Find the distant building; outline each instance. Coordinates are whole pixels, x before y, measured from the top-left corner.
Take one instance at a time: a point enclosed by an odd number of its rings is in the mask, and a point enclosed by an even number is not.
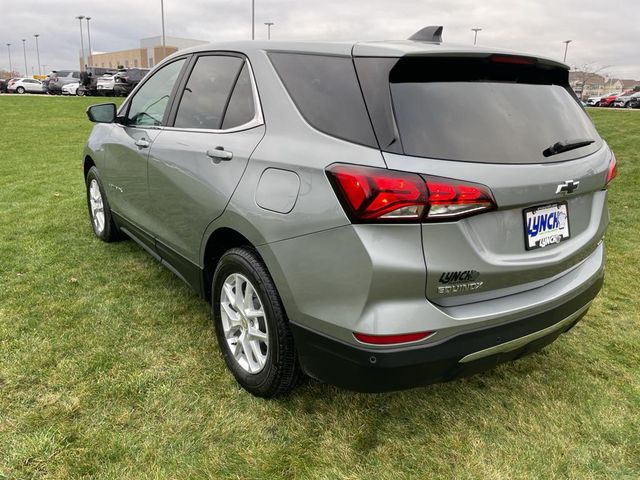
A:
[[[620,92],[636,88],[640,88],[640,80],[608,78],[605,76],[595,73],[580,71],[570,71],[569,78],[570,85],[577,95],[583,99],[594,96],[602,96],[608,93],[616,92]]]
[[[105,68],[116,68],[121,65],[127,68],[152,68],[164,58],[180,50],[208,43],[207,41],[166,36],[165,39],[166,46],[163,53],[162,40],[161,35],[149,38],[141,39],[139,48],[110,52],[95,52],[84,62],[91,66]],[[81,68],[84,67],[82,57],[79,58]]]

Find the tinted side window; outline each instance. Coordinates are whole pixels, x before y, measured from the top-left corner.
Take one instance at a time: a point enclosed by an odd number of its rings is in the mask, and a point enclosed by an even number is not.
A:
[[[230,99],[224,118],[222,126],[223,129],[228,129],[243,125],[251,121],[255,115],[255,108],[250,75],[247,63],[245,62]]]
[[[183,128],[214,129],[221,129],[224,112],[230,97],[233,86],[237,78],[243,63],[242,58],[223,56],[203,56],[198,59],[189,78],[177,111],[174,127]]]
[[[153,76],[145,83],[132,99],[127,116],[127,123],[133,125],[148,126],[161,125],[170,97],[173,87],[184,64],[185,60],[181,59],[165,66],[153,74]]]
[[[330,135],[361,144],[378,147],[365,106],[351,58],[300,54],[272,53],[269,56],[291,97],[306,121],[319,130]]]

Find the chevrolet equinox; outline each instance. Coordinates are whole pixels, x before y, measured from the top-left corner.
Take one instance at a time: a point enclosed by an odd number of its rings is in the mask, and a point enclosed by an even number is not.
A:
[[[441,43],[441,27],[427,27],[405,41],[350,43],[237,42],[202,46],[178,52],[164,60],[136,87],[118,110],[114,104],[93,105],[87,113],[94,126],[83,154],[87,201],[94,234],[106,242],[129,236],[210,303],[215,331],[224,361],[240,385],[256,396],[273,397],[293,389],[303,374],[356,391],[384,391],[408,388],[467,375],[539,350],[575,325],[586,312],[603,283],[605,255],[603,239],[607,225],[607,186],[616,173],[616,159],[569,87],[567,66],[550,59],[504,51]]]

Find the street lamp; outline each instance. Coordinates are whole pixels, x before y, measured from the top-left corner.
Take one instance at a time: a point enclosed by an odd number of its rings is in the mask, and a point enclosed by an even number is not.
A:
[[[565,43],[565,48],[563,62],[567,63],[566,62],[567,52],[568,48],[568,44],[572,42],[572,40],[566,40],[562,42]]]
[[[11,54],[10,49],[11,43],[7,43],[8,52],[9,62],[9,72],[11,76],[13,76],[13,72],[11,60]]]
[[[28,74],[28,71],[26,55],[26,39],[22,39],[23,45],[24,62],[25,66],[25,76],[29,75]]]
[[[483,30],[480,28],[476,27],[471,29],[474,33],[474,45],[476,45],[477,41],[478,32]]]
[[[38,64],[38,68],[39,76],[41,76],[41,68],[39,52],[39,48],[38,37],[41,35],[39,34],[34,34],[34,36],[36,40],[36,45]]]
[[[163,0],[161,0],[161,12],[162,32],[162,40],[163,54],[163,58],[167,57],[166,56],[166,49],[165,30],[164,9]]]
[[[271,38],[270,31],[271,33],[271,26],[272,26],[276,23],[272,22],[264,22],[264,25],[266,25],[268,29],[268,40],[272,39]]]
[[[252,40],[255,40],[255,0],[252,0]]]
[[[84,44],[82,26],[82,20],[86,17],[82,16],[81,16],[74,17],[79,20],[80,29],[81,49],[81,71],[85,70],[84,69],[85,53],[84,48]]]
[[[88,61],[89,66],[92,66],[92,50],[90,32],[90,27],[89,22],[91,19],[91,17],[87,16],[85,18],[87,22],[88,40],[88,46],[89,50]]]

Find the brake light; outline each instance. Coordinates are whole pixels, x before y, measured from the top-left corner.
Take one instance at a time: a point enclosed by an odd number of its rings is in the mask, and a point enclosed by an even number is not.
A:
[[[334,165],[328,169],[327,173],[347,214],[354,223],[389,222],[411,223],[453,220],[495,209],[495,203],[489,189],[483,185],[440,177],[424,176],[413,173],[368,167],[348,165]]]
[[[617,161],[615,156],[612,152],[612,157],[609,166],[606,184],[607,185],[616,177],[617,173]]]
[[[400,344],[414,342],[425,339],[435,332],[427,331],[425,332],[420,332],[404,334],[382,335],[371,335],[362,333],[354,332],[353,335],[359,342],[374,345],[387,345]]]
[[[532,65],[536,63],[536,59],[535,58],[519,56],[509,55],[490,55],[490,61],[494,63],[510,64],[525,65]]]

